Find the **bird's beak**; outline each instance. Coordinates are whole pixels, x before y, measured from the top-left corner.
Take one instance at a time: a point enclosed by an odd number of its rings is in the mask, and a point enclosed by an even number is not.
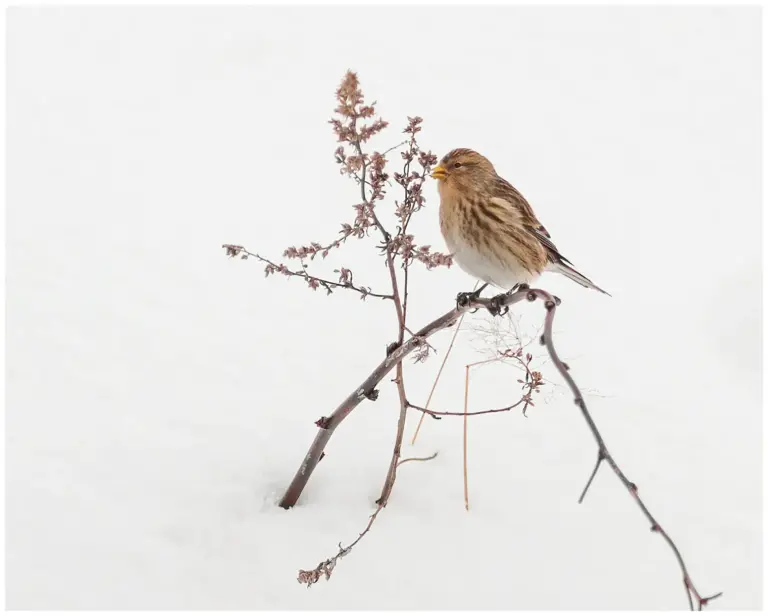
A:
[[[442,165],[438,165],[433,169],[431,173],[431,177],[438,180],[442,180],[446,178],[447,174],[446,169]]]

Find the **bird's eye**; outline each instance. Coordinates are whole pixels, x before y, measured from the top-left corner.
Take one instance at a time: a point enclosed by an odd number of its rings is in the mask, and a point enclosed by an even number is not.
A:
[[[453,165],[454,168],[458,168],[462,167],[462,163],[458,162],[455,162]]]

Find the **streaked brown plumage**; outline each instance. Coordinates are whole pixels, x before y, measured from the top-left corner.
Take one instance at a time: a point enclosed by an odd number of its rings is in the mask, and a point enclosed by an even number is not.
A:
[[[573,268],[571,262],[560,254],[547,231],[536,217],[529,203],[511,184],[499,176],[488,159],[472,150],[461,148],[449,152],[432,171],[432,177],[438,180],[438,189],[440,196],[440,227],[447,244],[455,260],[464,271],[481,280],[507,291],[520,283],[529,284],[545,271],[557,271],[585,287],[607,293]]]

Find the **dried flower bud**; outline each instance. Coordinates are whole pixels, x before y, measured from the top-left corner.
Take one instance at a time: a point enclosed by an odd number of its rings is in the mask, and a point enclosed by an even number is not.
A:
[[[227,244],[223,244],[222,246],[226,251],[226,255],[231,258],[231,257],[235,257],[245,250],[243,246]]]

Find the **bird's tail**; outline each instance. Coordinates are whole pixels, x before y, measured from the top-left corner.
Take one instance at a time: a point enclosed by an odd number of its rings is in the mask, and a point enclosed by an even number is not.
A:
[[[588,278],[562,261],[555,263],[549,262],[547,270],[559,273],[565,276],[586,288],[591,288],[609,296],[610,294],[596,285]]]

